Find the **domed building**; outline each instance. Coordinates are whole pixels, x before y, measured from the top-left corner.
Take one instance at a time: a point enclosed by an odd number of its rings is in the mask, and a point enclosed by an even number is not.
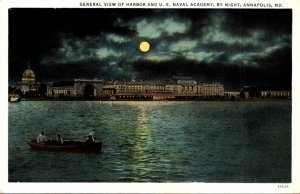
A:
[[[35,76],[35,74],[33,70],[31,70],[29,64],[28,67],[23,73],[22,76],[22,81],[19,83],[19,87],[23,94],[32,92],[36,92],[37,91],[39,87],[39,83],[36,83]]]
[[[34,71],[30,69],[30,67],[24,71],[23,74],[22,79],[22,83],[35,83],[35,75]]]

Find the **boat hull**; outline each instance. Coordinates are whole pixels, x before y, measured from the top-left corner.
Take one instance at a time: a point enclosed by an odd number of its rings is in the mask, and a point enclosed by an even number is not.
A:
[[[11,97],[10,95],[8,101],[12,103],[19,102],[21,101],[21,98],[19,96],[13,95]]]
[[[85,141],[71,140],[64,140],[62,145],[52,141],[48,141],[43,144],[38,144],[36,139],[28,140],[27,143],[31,148],[35,150],[48,151],[56,151],[75,152],[102,152],[103,150],[103,142],[101,141],[95,141],[94,143],[90,144],[86,143]]]

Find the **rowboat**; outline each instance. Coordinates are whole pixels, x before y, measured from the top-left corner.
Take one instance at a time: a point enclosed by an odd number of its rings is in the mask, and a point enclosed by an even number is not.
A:
[[[8,101],[13,103],[16,102],[20,102],[21,99],[19,95],[9,95]]]
[[[60,144],[54,141],[49,140],[46,142],[42,144],[38,144],[36,139],[30,139],[32,140],[28,140],[27,143],[32,149],[44,151],[60,151],[79,152],[102,152],[103,150],[103,142],[98,140],[92,143],[87,143],[86,141],[78,140],[63,140],[63,144]]]

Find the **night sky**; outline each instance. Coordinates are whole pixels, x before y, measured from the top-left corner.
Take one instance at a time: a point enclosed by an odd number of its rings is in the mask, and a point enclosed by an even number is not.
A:
[[[243,85],[252,85],[266,87],[291,88],[292,56],[291,46],[292,38],[292,11],[281,9],[222,9],[65,9],[18,9],[9,9],[9,82],[13,83],[21,80],[22,73],[27,67],[27,61],[35,72],[38,81],[71,80],[75,78],[103,78],[107,80],[129,80],[134,76],[139,80],[160,80],[171,79],[173,75],[193,76],[198,82],[219,82],[228,87],[239,87]],[[144,53],[139,50],[139,44],[143,41],[148,41],[151,47],[149,52]]]

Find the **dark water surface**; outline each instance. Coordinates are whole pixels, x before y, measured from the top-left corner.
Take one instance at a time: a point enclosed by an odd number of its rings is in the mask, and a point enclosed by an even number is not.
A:
[[[263,102],[168,102],[164,101],[154,102],[144,102],[130,101],[126,102],[80,101],[24,101],[9,105],[9,181],[32,182],[246,182],[291,182],[291,101]],[[61,153],[37,151],[31,150],[27,144],[26,140],[37,136],[41,129],[45,130],[48,137],[53,137],[58,131],[66,138],[83,139],[83,136],[91,132],[105,141],[105,149],[103,154],[74,153]]]

